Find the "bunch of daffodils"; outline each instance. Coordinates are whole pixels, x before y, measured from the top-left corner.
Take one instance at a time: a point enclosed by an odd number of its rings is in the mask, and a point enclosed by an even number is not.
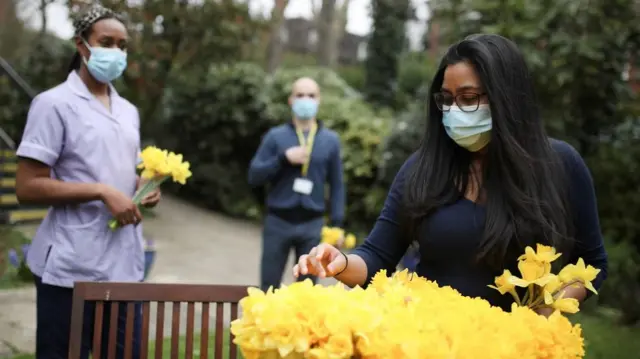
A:
[[[138,166],[141,171],[141,178],[143,185],[138,189],[133,198],[133,202],[137,205],[140,205],[141,201],[150,193],[156,189],[165,181],[170,178],[176,183],[185,184],[187,179],[192,175],[189,162],[183,160],[183,156],[166,150],[162,150],[154,146],[148,146],[140,154],[141,160]],[[109,227],[113,230],[117,229],[120,224],[113,218],[109,223]]]
[[[289,359],[343,359],[356,358],[379,359],[573,359],[585,357],[580,325],[573,325],[557,310],[548,318],[537,314],[530,308],[514,304],[511,312],[506,312],[482,299],[465,297],[451,287],[439,287],[436,283],[404,271],[387,278],[386,272],[380,271],[365,290],[358,287],[350,291],[340,284],[328,287],[313,285],[311,281],[300,282],[280,289],[263,292],[257,289],[249,289],[249,294],[240,302],[243,316],[231,324],[231,332],[246,359],[284,358]],[[580,271],[579,265],[566,267],[557,277],[560,282],[563,274],[574,279]],[[542,251],[534,252],[529,249],[522,259],[535,259],[546,264],[547,257],[541,261]],[[589,278],[582,276],[583,284]],[[498,287],[509,292],[504,285]]]
[[[356,236],[350,233],[345,235],[345,231],[341,228],[337,227],[330,227],[326,226],[322,228],[321,237],[321,242],[329,244],[336,247],[347,249],[351,249],[355,247],[356,243]]]
[[[518,258],[518,268],[522,278],[512,275],[509,270],[505,270],[502,275],[495,279],[495,286],[489,286],[505,294],[511,294],[518,305],[528,307],[532,309],[549,308],[569,313],[575,313],[579,311],[579,304],[576,299],[564,297],[565,289],[571,286],[580,285],[597,294],[592,282],[601,270],[586,265],[581,257],[576,264],[570,264],[566,266],[556,275],[551,272],[551,264],[561,256],[554,248],[538,244],[535,252],[532,247],[527,247],[524,254]],[[526,293],[521,299],[516,291],[516,287],[526,288]]]

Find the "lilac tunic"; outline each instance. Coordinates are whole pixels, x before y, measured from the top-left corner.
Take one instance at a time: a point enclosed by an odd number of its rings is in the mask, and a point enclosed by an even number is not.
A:
[[[133,196],[136,184],[136,165],[140,148],[139,118],[137,109],[111,89],[111,114],[90,92],[76,73],[71,71],[66,82],[37,96],[31,104],[23,137],[17,152],[18,156],[39,161],[51,167],[52,177],[65,182],[100,183],[110,185],[127,195]],[[74,281],[142,281],[144,271],[144,252],[141,226],[126,226],[113,232],[107,228],[111,216],[106,206],[100,200],[80,204],[53,206],[38,229],[28,254],[27,263],[32,272],[41,277],[44,283],[64,287],[73,287]]]

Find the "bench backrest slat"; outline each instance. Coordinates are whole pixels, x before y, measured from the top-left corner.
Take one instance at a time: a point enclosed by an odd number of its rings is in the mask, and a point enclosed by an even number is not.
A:
[[[248,286],[169,284],[95,282],[79,282],[75,284],[72,310],[69,359],[80,359],[83,345],[92,347],[92,358],[97,359],[115,359],[117,355],[117,340],[124,335],[124,359],[131,359],[138,356],[133,354],[135,350],[139,350],[139,358],[146,359],[150,356],[156,359],[170,358],[201,359],[209,358],[209,353],[213,352],[213,359],[237,359],[238,353],[231,334],[226,335],[228,324],[239,317],[239,301],[247,295]],[[85,318],[93,318],[93,337],[91,343],[81,343],[83,328],[91,323],[85,323]],[[212,310],[211,304],[215,305],[214,348],[210,351],[210,322]],[[165,311],[171,307],[170,323],[165,323]],[[140,331],[141,343],[133,343],[136,331]],[[153,350],[148,338],[154,334],[155,340]],[[165,342],[165,332],[170,334],[169,341]],[[228,346],[228,357],[224,352],[224,347]],[[138,316],[140,323],[136,323],[136,312]],[[199,334],[199,342],[194,343]]]

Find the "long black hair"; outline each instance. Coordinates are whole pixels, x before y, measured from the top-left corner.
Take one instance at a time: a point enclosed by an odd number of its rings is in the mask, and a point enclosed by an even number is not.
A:
[[[478,246],[477,260],[492,267],[501,268],[526,246],[542,243],[564,250],[570,250],[573,239],[573,224],[569,207],[567,179],[561,159],[553,149],[542,124],[531,77],[523,56],[515,44],[506,38],[496,35],[473,35],[450,47],[441,62],[430,88],[425,137],[417,154],[417,160],[407,178],[404,198],[405,230],[410,239],[414,239],[421,221],[441,206],[456,202],[462,198],[469,183],[472,154],[458,145],[447,136],[442,121],[442,113],[436,105],[433,94],[440,91],[447,66],[466,61],[474,66],[488,97],[492,118],[491,140],[483,160],[481,189],[486,195],[486,215],[483,237]]]
[[[93,30],[93,25],[99,21],[107,19],[115,19],[122,22],[123,20],[113,11],[100,5],[95,5],[90,8],[81,16],[74,21],[75,33],[75,38],[79,37],[88,42],[90,36]],[[77,50],[73,56],[69,67],[68,72],[79,70],[82,63],[82,56]]]

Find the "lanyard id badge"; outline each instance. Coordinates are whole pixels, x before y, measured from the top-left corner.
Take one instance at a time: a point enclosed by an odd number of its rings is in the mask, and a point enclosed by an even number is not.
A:
[[[315,124],[311,129],[307,138],[305,139],[304,135],[300,129],[296,129],[296,134],[297,134],[300,145],[301,146],[306,148],[308,152],[308,156],[307,161],[303,164],[301,172],[302,176],[294,180],[293,188],[294,192],[299,193],[305,195],[310,195],[313,190],[313,182],[306,177],[308,172],[309,164],[311,160],[311,156],[316,133],[317,133],[317,127]]]

